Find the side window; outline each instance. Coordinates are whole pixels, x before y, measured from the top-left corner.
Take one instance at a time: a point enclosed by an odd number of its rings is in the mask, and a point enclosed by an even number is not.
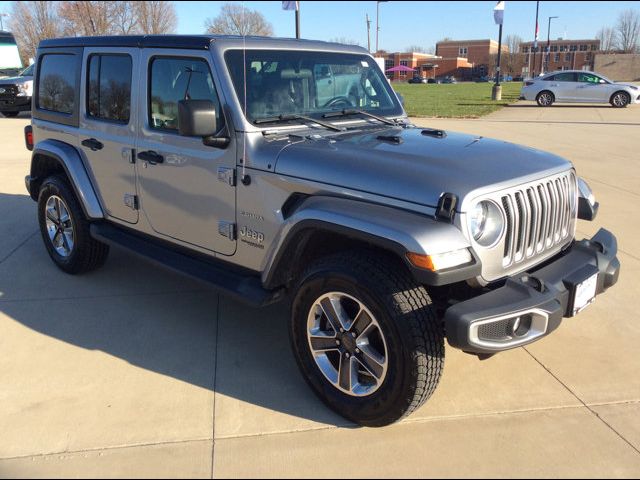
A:
[[[563,82],[575,82],[575,74],[573,73],[559,73],[554,76],[554,81]]]
[[[37,108],[60,113],[73,114],[75,107],[75,92],[76,56],[71,54],[44,54],[40,61],[38,77]]]
[[[88,62],[87,109],[87,115],[91,117],[125,124],[129,122],[130,114],[132,73],[132,61],[129,55],[96,54],[90,56]]]
[[[580,82],[591,83],[595,83],[595,84],[599,83],[600,79],[598,76],[592,74],[586,73],[579,73],[578,76],[578,81]]]
[[[149,123],[151,128],[178,131],[178,102],[183,99],[202,100],[210,100],[216,105],[216,117],[220,129],[224,126],[224,117],[222,113],[220,103],[207,62],[201,59],[181,57],[182,58],[156,57],[151,59],[151,64],[149,70],[150,79],[149,84]]]

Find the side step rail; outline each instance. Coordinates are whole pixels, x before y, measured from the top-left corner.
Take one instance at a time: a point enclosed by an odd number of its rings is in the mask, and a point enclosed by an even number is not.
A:
[[[263,287],[259,276],[237,271],[233,266],[226,265],[221,261],[207,261],[196,258],[162,245],[138,235],[104,222],[90,224],[90,232],[93,238],[108,244],[121,247],[156,264],[205,282],[212,286],[221,292],[245,303],[258,307],[274,303],[284,298],[284,289],[270,291]]]

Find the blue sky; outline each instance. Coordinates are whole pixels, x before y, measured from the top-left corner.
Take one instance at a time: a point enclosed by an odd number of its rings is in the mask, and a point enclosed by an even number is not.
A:
[[[410,45],[420,45],[427,48],[445,36],[455,39],[497,38],[497,26],[493,24],[492,11],[495,1],[435,1],[390,1],[380,4],[380,47],[389,51],[399,51]],[[313,1],[301,0],[301,31],[304,38],[326,40],[338,38],[352,39],[366,47],[367,42],[365,16],[367,12],[372,20],[371,40],[373,49],[375,45],[375,23],[376,1]],[[619,12],[627,8],[640,9],[640,1],[615,2],[611,1],[592,2],[588,1],[540,1],[540,39],[547,39],[547,17],[551,15],[561,17],[552,21],[551,38],[562,37],[575,39],[592,38],[602,26],[614,24]],[[191,34],[203,33],[205,19],[217,15],[223,2],[214,1],[204,2],[175,2],[179,19],[178,33]],[[505,10],[504,35],[518,34],[525,40],[534,40],[535,1],[508,1]],[[295,36],[294,13],[281,10],[281,1],[245,1],[246,7],[260,11],[273,26],[277,36]],[[0,0],[0,12],[10,12],[12,2]]]
[[[380,4],[380,47],[390,51],[399,51],[410,45],[434,46],[437,41],[446,36],[456,39],[498,38],[498,28],[493,22],[492,10],[496,2],[492,1],[390,1]],[[301,32],[303,38],[326,40],[342,37],[355,40],[366,47],[367,43],[365,13],[372,19],[371,34],[372,49],[375,45],[375,25],[376,1],[311,1],[301,0]],[[552,20],[551,37],[580,38],[592,38],[603,25],[613,25],[619,12],[627,8],[640,9],[640,2],[540,1],[540,39],[547,37],[547,17],[553,15],[561,18]],[[535,21],[536,1],[506,1],[504,30],[502,35],[518,34],[525,40],[533,40]],[[202,33],[205,18],[215,16],[224,2],[185,2],[177,3],[180,33]],[[294,13],[281,10],[281,1],[245,1],[247,8],[259,10],[273,24],[276,36],[295,36]]]

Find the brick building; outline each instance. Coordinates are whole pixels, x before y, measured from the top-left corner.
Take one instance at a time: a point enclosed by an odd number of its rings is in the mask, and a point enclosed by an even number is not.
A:
[[[393,81],[405,81],[416,75],[427,78],[442,78],[448,76],[453,76],[457,79],[470,79],[472,69],[473,65],[464,58],[453,57],[449,58],[445,58],[441,56],[417,52],[401,52],[391,53],[379,52],[376,56],[381,57],[385,59],[385,71],[393,67],[403,65],[414,69],[414,72],[397,72],[387,73],[387,77]]]
[[[533,47],[533,42],[525,42],[520,45],[520,50],[524,56],[522,71],[524,77],[531,77],[539,75],[542,72],[547,72],[559,70],[589,70],[593,71],[595,55],[600,48],[600,41],[596,39],[580,40],[567,40],[559,39],[550,41],[547,65],[547,42],[543,41],[538,42],[537,48]]]
[[[494,55],[498,54],[498,42],[491,39],[482,39],[480,40],[459,40],[441,41],[436,44],[436,55],[446,58],[452,58],[457,57],[466,59],[468,63],[473,64],[471,72],[471,77],[476,78],[492,74],[495,66],[492,60]],[[502,44],[502,54],[508,53],[508,47]]]

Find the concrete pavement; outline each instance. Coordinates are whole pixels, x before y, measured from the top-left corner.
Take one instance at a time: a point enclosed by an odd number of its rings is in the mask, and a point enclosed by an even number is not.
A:
[[[37,231],[35,204],[25,193],[23,181],[30,157],[23,146],[22,129],[29,119],[0,119],[0,298],[0,477],[66,476],[71,477],[303,477],[474,476],[631,477],[640,475],[640,326],[636,320],[640,267],[640,215],[635,207],[640,193],[640,105],[618,110],[608,107],[559,106],[543,109],[519,103],[479,120],[415,119],[422,125],[495,137],[554,152],[574,162],[580,174],[589,181],[602,206],[595,224],[580,221],[579,234],[591,235],[602,225],[618,235],[622,268],[619,284],[577,317],[566,321],[555,334],[529,347],[513,350],[483,361],[447,348],[445,373],[439,389],[424,407],[401,423],[382,429],[357,429],[325,408],[312,394],[298,372],[288,344],[285,305],[256,310],[231,301],[198,282],[150,265],[115,249],[103,269],[76,278],[59,272],[49,260]]]

